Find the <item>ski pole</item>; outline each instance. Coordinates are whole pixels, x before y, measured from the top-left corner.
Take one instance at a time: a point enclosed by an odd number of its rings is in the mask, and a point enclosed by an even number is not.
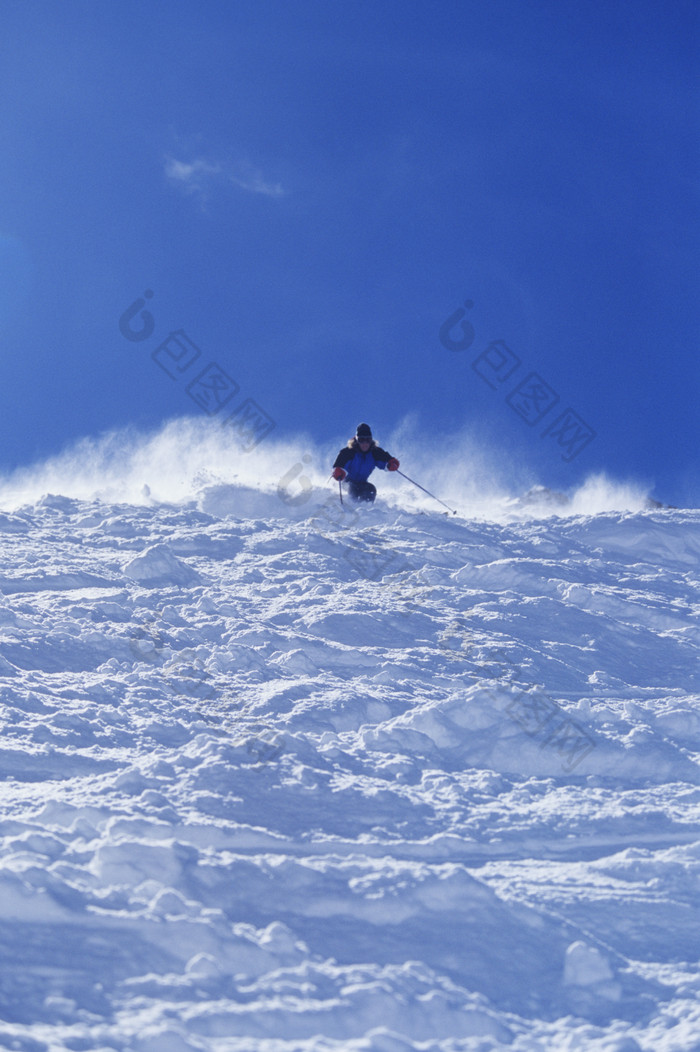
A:
[[[340,478],[338,481],[339,487],[339,492],[340,504],[342,505],[344,504],[342,494],[342,486]],[[334,478],[333,474],[329,475],[329,479]]]
[[[457,515],[457,511],[449,507],[446,503],[409,477],[401,471],[397,469],[397,473],[406,479],[429,496],[437,501],[445,507],[453,514]]]

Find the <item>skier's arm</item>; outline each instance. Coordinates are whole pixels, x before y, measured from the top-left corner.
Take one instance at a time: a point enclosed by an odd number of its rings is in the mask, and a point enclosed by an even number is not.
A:
[[[344,468],[347,463],[351,460],[354,454],[353,451],[348,448],[342,448],[333,464],[333,468],[339,467]]]
[[[399,461],[388,452],[378,447],[376,447],[373,451],[376,466],[383,470],[397,470],[399,466]]]

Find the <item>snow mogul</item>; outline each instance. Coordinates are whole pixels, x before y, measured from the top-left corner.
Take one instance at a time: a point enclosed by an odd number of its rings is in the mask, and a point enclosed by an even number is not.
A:
[[[396,471],[399,467],[399,461],[377,445],[373,438],[370,426],[366,423],[360,423],[357,428],[355,436],[349,440],[347,446],[340,451],[333,465],[333,477],[341,483],[345,482],[351,499],[358,502],[373,502],[376,495],[376,487],[366,480],[376,466],[383,470]]]

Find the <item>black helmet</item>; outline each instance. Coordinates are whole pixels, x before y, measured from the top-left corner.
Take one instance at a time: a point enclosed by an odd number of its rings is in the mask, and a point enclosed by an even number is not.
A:
[[[360,423],[356,430],[356,436],[358,439],[363,438],[372,438],[372,434],[370,426],[366,423]]]

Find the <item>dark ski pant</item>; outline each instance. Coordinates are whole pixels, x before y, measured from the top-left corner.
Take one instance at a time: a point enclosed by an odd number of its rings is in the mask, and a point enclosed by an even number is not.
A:
[[[348,492],[351,499],[358,502],[373,502],[376,495],[376,487],[372,484],[366,481],[362,482],[358,481],[348,481]]]

